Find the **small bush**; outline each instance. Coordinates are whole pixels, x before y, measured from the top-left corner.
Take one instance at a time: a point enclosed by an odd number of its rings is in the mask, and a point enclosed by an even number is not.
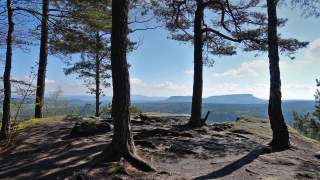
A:
[[[131,106],[130,109],[131,113],[141,113],[142,112],[139,108],[135,106]]]

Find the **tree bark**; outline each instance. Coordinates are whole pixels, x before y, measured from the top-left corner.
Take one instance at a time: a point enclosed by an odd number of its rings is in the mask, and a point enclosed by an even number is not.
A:
[[[48,19],[49,17],[48,12],[49,4],[49,0],[43,0],[42,11],[41,32],[40,48],[39,63],[38,70],[37,83],[36,92],[35,113],[35,118],[42,118],[43,116],[43,111],[42,111],[44,103],[45,83],[47,65],[48,49]]]
[[[96,100],[96,105],[95,116],[98,117],[100,116],[100,59],[99,54],[100,38],[98,31],[96,34],[96,46],[97,50],[95,59],[96,63],[96,73],[95,82],[96,80],[95,84],[96,86],[95,90]]]
[[[268,32],[269,60],[270,82],[270,95],[269,99],[268,112],[271,126],[273,133],[273,138],[269,145],[276,150],[281,150],[289,148],[290,145],[288,129],[284,120],[282,112],[281,89],[281,81],[279,63],[278,43],[277,28],[277,12],[276,14],[277,6],[277,0],[267,0],[268,14]]]
[[[197,8],[195,13],[194,28],[194,76],[193,87],[192,106],[191,117],[188,123],[191,127],[198,127],[203,125],[201,120],[202,112],[202,100],[203,78],[203,59],[202,55],[203,45],[202,28],[202,24],[204,16],[204,8],[202,3],[201,2],[197,2]]]
[[[11,85],[10,78],[11,74],[12,56],[12,50],[13,36],[14,28],[13,15],[12,2],[11,0],[7,0],[6,4],[7,8],[7,15],[8,25],[7,38],[6,57],[5,68],[3,76],[4,90],[3,110],[2,125],[0,135],[0,139],[5,139],[9,137],[10,133],[10,125],[11,111],[10,107],[11,101]]]
[[[114,122],[114,133],[112,141],[108,148],[102,153],[98,160],[99,161],[119,161],[122,157],[124,158],[137,168],[144,171],[151,171],[155,169],[139,158],[136,154],[130,123],[130,86],[127,59],[127,48],[128,40],[127,36],[128,32],[128,8],[129,0],[112,0],[112,24],[111,47],[111,64],[113,88],[112,113],[112,117]]]

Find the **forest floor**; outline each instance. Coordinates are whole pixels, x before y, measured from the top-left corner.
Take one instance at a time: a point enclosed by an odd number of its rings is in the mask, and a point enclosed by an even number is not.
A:
[[[181,126],[187,122],[188,117],[183,115],[149,113],[142,117],[133,117],[132,126],[138,154],[156,168],[157,172],[149,173],[143,173],[130,166],[127,162],[115,163],[110,163],[98,168],[90,169],[90,160],[105,148],[112,138],[112,132],[86,137],[72,138],[68,136],[72,128],[79,118],[58,118],[42,123],[35,123],[20,129],[13,139],[11,146],[0,149],[0,179],[70,179],[76,175],[84,173],[92,179],[223,179],[237,180],[264,179],[320,179],[320,160],[316,158],[315,154],[320,151],[320,142],[312,140],[301,135],[294,130],[290,128],[292,148],[286,151],[270,153],[265,146],[270,140],[271,134],[269,122],[251,118],[241,118],[233,122],[214,124],[191,130]]]

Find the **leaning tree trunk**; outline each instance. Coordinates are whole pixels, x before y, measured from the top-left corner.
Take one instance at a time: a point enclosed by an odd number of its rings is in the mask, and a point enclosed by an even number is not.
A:
[[[197,9],[195,13],[194,28],[194,76],[193,89],[192,104],[191,117],[189,122],[187,123],[192,127],[198,127],[203,125],[201,118],[202,112],[202,100],[203,78],[203,59],[202,55],[203,45],[202,30],[203,14],[204,9],[202,3],[198,2],[197,5]]]
[[[277,25],[277,14],[276,12],[277,0],[267,0],[268,14],[268,39],[269,53],[270,87],[270,94],[268,110],[269,117],[273,134],[273,138],[269,145],[276,150],[281,150],[286,149],[290,146],[288,130],[282,113],[281,88],[281,84],[279,62],[278,46]]]
[[[4,91],[3,110],[2,125],[0,135],[0,139],[5,139],[9,137],[10,133],[10,116],[11,112],[10,108],[11,96],[11,85],[10,78],[11,74],[12,56],[12,50],[13,36],[14,28],[13,15],[12,2],[11,0],[7,0],[7,13],[8,25],[7,38],[6,57],[5,68],[3,77]]]
[[[47,66],[48,48],[48,16],[49,0],[43,0],[41,30],[40,50],[39,61],[38,71],[37,82],[36,92],[35,113],[35,118],[42,118],[43,116],[43,108],[44,100],[45,86],[46,70]]]
[[[99,50],[100,38],[99,33],[96,33],[96,46],[97,50],[95,60],[96,75],[95,80],[95,86],[96,84],[95,93],[96,99],[95,116],[98,117],[100,116],[100,68],[101,64],[100,63]]]
[[[139,169],[146,171],[154,170],[151,166],[139,158],[136,154],[130,123],[130,86],[127,59],[127,48],[128,40],[127,36],[128,32],[128,8],[129,0],[112,0],[112,24],[111,47],[111,64],[113,88],[112,113],[112,117],[114,122],[114,133],[112,141],[109,147],[98,157],[97,161],[119,161],[122,157],[130,162],[134,166]]]

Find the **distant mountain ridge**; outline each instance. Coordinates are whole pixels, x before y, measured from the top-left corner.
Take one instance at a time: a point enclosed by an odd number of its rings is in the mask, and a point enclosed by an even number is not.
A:
[[[226,95],[210,96],[203,99],[203,103],[210,104],[267,104],[269,100],[258,98],[251,94],[229,94],[231,95]],[[168,97],[160,96],[153,96],[135,95],[131,95],[131,99],[132,103],[192,103],[192,96],[172,96]],[[95,99],[95,95],[62,95],[62,99],[69,101],[69,103],[73,104],[94,103]],[[290,99],[286,100],[283,100],[283,103],[289,102],[292,103],[314,102],[314,100],[302,99]],[[100,100],[104,103],[111,103],[112,99],[112,96],[102,96]],[[47,99],[51,98],[48,94],[44,97]],[[22,97],[13,96],[14,99],[19,99]]]
[[[251,94],[230,94],[230,95],[208,96],[210,97],[203,98],[203,103],[212,104],[267,104],[269,100],[258,98]],[[131,101],[134,103],[191,103],[192,101],[192,96],[172,96],[168,97],[154,96],[135,95],[131,95]],[[63,98],[71,102],[73,102],[77,104],[86,103],[90,103],[95,101],[95,97],[94,96],[86,95],[66,95],[68,96],[63,96]],[[294,102],[302,103],[303,102],[308,102],[312,101],[313,103],[313,100],[297,100],[293,99],[291,100],[283,100],[283,103],[289,102],[293,103]],[[101,99],[104,103],[108,103],[112,101],[112,96],[104,96]],[[50,98],[48,95],[46,98]]]
[[[168,102],[192,102],[192,96],[171,96],[164,101]]]
[[[204,99],[204,102],[207,103],[228,104],[262,104],[267,103],[267,101],[263,99],[258,98],[254,96],[251,94],[234,94],[232,95],[212,96],[209,97]]]
[[[131,100],[134,102],[147,102],[162,101],[168,98],[166,97],[151,96],[135,95],[131,95]],[[66,100],[75,101],[79,101],[88,102],[95,101],[95,96],[85,95],[67,95],[62,97],[66,99]],[[100,100],[110,102],[112,101],[112,96],[104,96],[100,98],[102,99]]]
[[[267,103],[267,101],[256,97],[251,94],[233,94],[229,95],[211,96],[203,99],[203,103],[225,104],[263,104]],[[167,102],[192,102],[192,97],[190,96],[172,96],[165,100]]]

